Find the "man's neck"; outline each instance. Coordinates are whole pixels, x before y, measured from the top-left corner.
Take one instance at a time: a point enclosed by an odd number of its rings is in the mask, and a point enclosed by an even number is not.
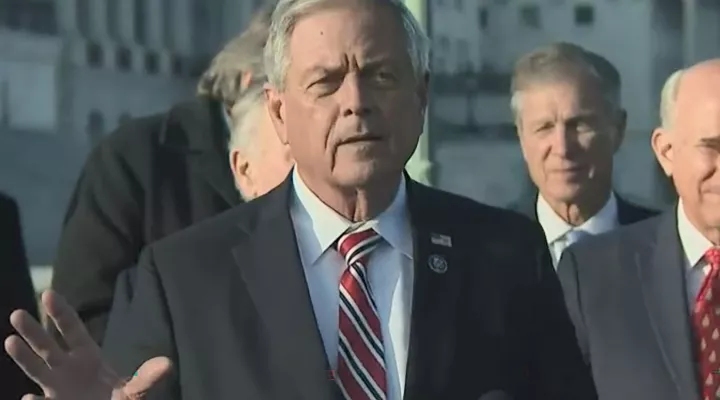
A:
[[[402,179],[401,173],[394,179],[379,179],[375,182],[371,182],[361,187],[350,188],[337,186],[309,178],[307,174],[298,169],[298,173],[306,186],[311,191],[324,203],[329,207],[348,220],[354,222],[366,221],[376,217],[390,206],[397,193],[398,187]]]
[[[557,215],[570,225],[577,227],[583,224],[597,214],[603,208],[610,198],[611,193],[608,189],[604,195],[594,195],[582,196],[571,201],[564,201],[554,200],[545,196],[543,198]]]

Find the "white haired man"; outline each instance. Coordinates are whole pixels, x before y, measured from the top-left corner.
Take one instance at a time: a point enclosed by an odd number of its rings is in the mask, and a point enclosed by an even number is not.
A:
[[[662,125],[653,132],[651,145],[664,172],[671,178],[679,197],[677,205],[661,215],[582,242],[569,248],[560,260],[558,271],[582,352],[589,362],[600,399],[669,400],[709,400],[720,398],[720,217],[720,58],[703,62],[673,74],[663,87],[660,114]]]
[[[266,92],[269,113],[281,142],[288,145],[296,165],[284,183],[264,196],[150,246],[144,254],[138,272],[136,291],[123,334],[105,344],[109,364],[121,375],[130,375],[142,364],[137,376],[123,387],[116,375],[105,381],[81,374],[84,366],[102,364],[96,348],[80,357],[60,352],[21,310],[11,316],[14,325],[36,353],[17,336],[5,342],[9,353],[51,394],[63,389],[68,399],[93,389],[107,399],[113,390],[118,399],[151,387],[147,399],[389,399],[531,399],[582,400],[594,398],[594,387],[580,355],[540,226],[521,216],[424,186],[410,179],[403,171],[421,135],[428,91],[428,39],[400,0],[281,0],[276,8],[265,53],[269,83]],[[87,348],[88,339],[60,296],[48,293],[43,301],[76,348]],[[156,381],[169,372],[171,362],[175,371],[162,382]]]

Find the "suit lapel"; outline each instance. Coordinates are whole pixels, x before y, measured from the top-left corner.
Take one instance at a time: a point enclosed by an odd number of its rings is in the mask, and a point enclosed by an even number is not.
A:
[[[236,260],[239,265],[249,293],[267,329],[272,368],[278,369],[285,383],[293,385],[298,399],[311,400],[329,400],[337,397],[336,386],[329,378],[329,369],[308,291],[289,211],[289,201],[291,182],[289,177],[284,183],[261,200],[265,201],[259,209],[257,219],[249,230],[250,238],[232,250]]]
[[[408,202],[413,227],[414,249],[414,278],[410,341],[408,355],[405,390],[404,399],[427,398],[429,393],[442,382],[446,380],[455,351],[454,340],[456,325],[454,319],[457,308],[462,277],[458,257],[452,246],[452,232],[440,221],[433,221],[432,205],[427,203],[427,196],[421,195],[422,187],[408,178]]]
[[[228,127],[222,115],[220,106],[214,101],[199,99],[193,102],[182,104],[172,110],[164,128],[164,134],[161,140],[163,145],[184,153],[188,160],[189,164],[194,165],[193,171],[198,171],[213,189],[230,205],[237,205],[240,201],[240,196],[235,187],[230,167],[227,148],[228,136]]]
[[[693,354],[693,345],[686,291],[685,274],[683,268],[682,250],[677,233],[675,211],[670,211],[663,216],[659,223],[655,243],[650,243],[635,253],[635,259],[638,270],[646,307],[660,348],[668,369],[677,386],[681,399],[699,399],[697,374]]]

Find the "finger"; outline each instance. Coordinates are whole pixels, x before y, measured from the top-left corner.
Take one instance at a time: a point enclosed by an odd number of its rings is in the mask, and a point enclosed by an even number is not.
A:
[[[172,364],[169,358],[165,357],[157,357],[147,361],[140,366],[136,373],[129,382],[125,385],[124,390],[125,395],[131,398],[136,398],[145,393],[160,381],[168,376],[172,368]]]
[[[29,394],[26,394],[20,399],[23,400],[44,400],[45,398],[46,397]]]
[[[75,311],[66,301],[62,296],[52,290],[46,290],[42,295],[41,300],[49,316],[53,321],[55,325],[61,333],[67,345],[71,349],[93,345],[97,346],[87,331],[83,323]]]
[[[38,355],[51,367],[59,365],[64,358],[65,354],[56,342],[30,314],[23,310],[17,310],[12,313],[10,317],[11,324],[33,350]]]
[[[7,338],[4,343],[5,350],[8,354],[23,371],[29,377],[43,388],[48,387],[49,381],[50,367],[17,335],[12,335]]]

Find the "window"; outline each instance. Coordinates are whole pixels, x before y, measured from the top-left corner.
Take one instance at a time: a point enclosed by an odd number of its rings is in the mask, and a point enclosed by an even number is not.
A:
[[[177,55],[173,57],[171,65],[172,72],[174,75],[178,75],[178,76],[183,74],[183,64],[182,59],[181,57]]]
[[[146,52],[144,59],[144,63],[145,71],[149,74],[153,75],[158,73],[159,69],[159,62],[157,54],[154,52]]]
[[[175,19],[174,13],[173,0],[162,0],[163,17],[163,42],[165,47],[169,49],[174,49],[174,35],[175,25],[174,23]]]
[[[469,51],[469,46],[467,40],[463,39],[459,39],[457,43],[457,50],[456,69],[457,71],[466,72],[470,70]]]
[[[101,112],[97,110],[94,110],[89,113],[86,129],[86,133],[88,138],[89,143],[93,146],[97,144],[103,137],[105,128],[104,124],[104,120],[103,116]]]
[[[76,12],[76,22],[77,28],[80,34],[86,37],[90,35],[90,7],[89,2],[92,0],[77,0],[76,5],[77,5]]]
[[[116,49],[116,65],[118,69],[125,71],[132,69],[132,55],[130,50],[127,47],[121,46]]]
[[[534,29],[538,29],[541,27],[540,14],[540,8],[536,5],[522,5],[519,10],[520,21],[523,26]]]
[[[489,12],[487,8],[483,7],[479,8],[478,22],[481,29],[482,30],[486,30],[488,23]]]
[[[576,5],[574,11],[574,18],[576,26],[589,26],[594,24],[594,10],[593,6],[589,5]]]
[[[54,2],[47,0],[4,0],[0,2],[0,24],[16,30],[22,30],[45,34],[53,34],[57,33],[57,23]]]
[[[86,47],[86,52],[87,64],[92,67],[102,67],[103,63],[103,50],[101,46],[96,43],[88,43]]]
[[[110,37],[114,39],[118,39],[120,37],[119,32],[118,20],[119,16],[119,1],[123,0],[106,0],[106,22],[107,32]]]
[[[134,19],[133,23],[134,31],[134,38],[136,42],[141,45],[145,45],[147,40],[147,34],[145,2],[144,0],[134,0]]]

